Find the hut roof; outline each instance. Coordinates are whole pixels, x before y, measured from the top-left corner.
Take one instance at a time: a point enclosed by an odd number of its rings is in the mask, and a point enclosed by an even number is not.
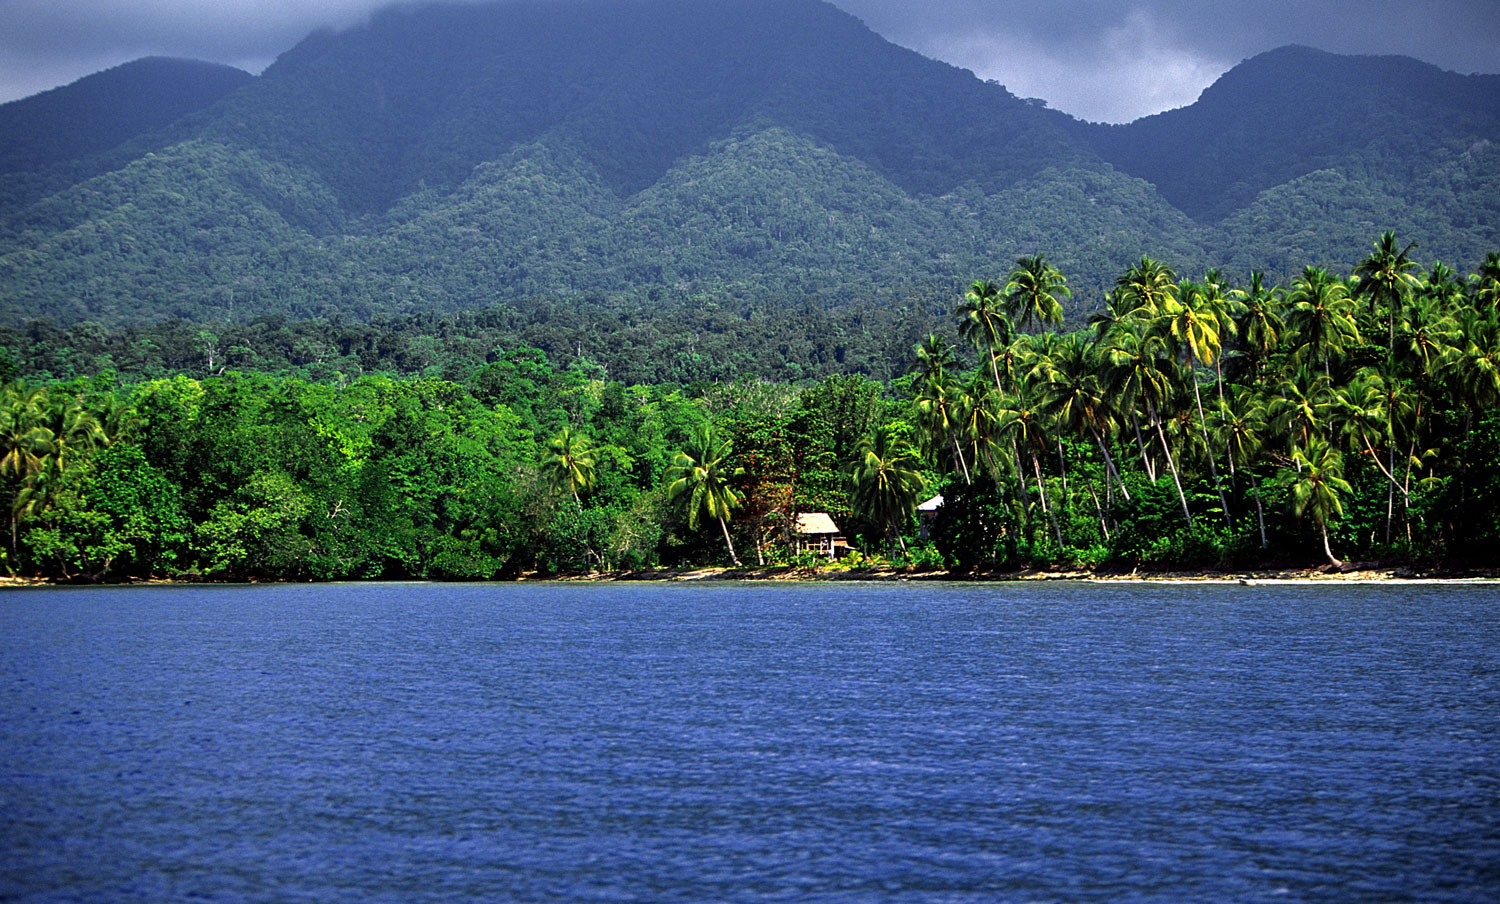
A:
[[[804,513],[796,515],[796,529],[799,534],[808,535],[839,534],[840,532],[832,518],[826,513]]]
[[[917,511],[922,512],[935,512],[944,502],[944,496],[938,495],[917,506]]]

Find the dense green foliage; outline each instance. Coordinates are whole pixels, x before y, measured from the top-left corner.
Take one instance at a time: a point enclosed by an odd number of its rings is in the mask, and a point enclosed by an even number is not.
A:
[[[880,382],[855,373],[802,382],[630,383],[608,378],[605,361],[556,366],[545,352],[522,344],[499,350],[465,343],[461,320],[429,321],[431,362],[403,377],[338,370],[340,331],[399,337],[366,327],[260,324],[269,343],[298,342],[330,356],[327,369],[271,359],[272,374],[231,367],[207,331],[188,340],[202,376],[145,372],[122,385],[112,370],[65,379],[12,381],[0,392],[0,485],[11,508],[4,563],[11,572],[88,580],[171,575],[217,578],[507,578],[532,570],[638,569],[659,565],[798,562],[792,531],[797,513],[830,512],[870,558],[961,567],[1236,567],[1352,558],[1490,564],[1500,523],[1500,254],[1465,279],[1438,263],[1423,273],[1403,244],[1386,235],[1348,277],[1310,266],[1285,286],[1180,278],[1165,264],[1143,257],[1118,277],[1106,310],[1076,332],[1020,332],[1014,319],[1055,323],[1068,280],[1042,257],[1021,258],[1004,282],[977,281],[955,306],[956,334],[974,354],[968,364],[947,339],[932,335],[903,357],[910,373]],[[944,497],[928,541],[919,541],[914,504],[939,491]],[[102,347],[124,347],[95,327]]]
[[[1119,128],[1086,124],[885,42],[848,15],[814,1],[576,0],[394,8],[347,32],[313,35],[243,87],[163,128],[147,128],[125,141],[101,119],[93,144],[78,145],[60,125],[23,138],[4,118],[25,103],[34,122],[64,121],[86,105],[64,91],[0,107],[0,158],[8,147],[26,159],[25,172],[0,168],[0,324],[41,317],[114,326],[180,318],[205,322],[448,313],[584,298],[623,311],[843,305],[893,297],[948,296],[974,272],[1047,249],[1051,263],[1069,275],[1076,311],[1097,309],[1115,277],[1146,246],[1196,273],[1213,266],[1289,280],[1305,264],[1350,270],[1374,232],[1393,227],[1442,259],[1474,263],[1500,240],[1500,77],[1451,75],[1411,61],[1338,57],[1292,48],[1238,66],[1191,107]]]

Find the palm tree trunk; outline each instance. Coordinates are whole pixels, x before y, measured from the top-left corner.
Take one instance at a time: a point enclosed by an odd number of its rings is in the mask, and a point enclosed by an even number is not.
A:
[[[1030,456],[1032,461],[1041,500],[1042,508],[1047,515],[1053,527],[1055,536],[1057,540],[1059,551],[1063,549],[1064,545],[1058,521],[1054,512],[1048,502],[1046,487],[1039,469],[1039,461],[1034,449]]]
[[[1256,505],[1261,546],[1262,550],[1268,549],[1268,544],[1266,532],[1264,512],[1261,499],[1258,480],[1252,469],[1250,473],[1252,486],[1252,490]]]
[[[1149,458],[1146,443],[1142,434],[1137,413],[1132,412],[1132,421],[1137,439],[1143,466],[1149,480],[1154,483],[1157,477],[1156,470]]]
[[[966,485],[973,485],[968,468],[956,435],[949,435],[954,447],[957,460],[959,463]]]
[[[727,524],[722,516],[718,518],[729,553],[733,564],[736,568],[741,567],[741,564],[735,553],[729,533],[727,529]]]
[[[1107,467],[1107,473],[1113,475],[1115,481],[1119,486],[1122,494],[1127,502],[1131,499],[1128,489],[1114,464],[1112,456],[1103,440],[1102,436],[1096,428],[1090,425],[1090,429],[1106,461]]]
[[[1156,416],[1153,405],[1148,402],[1148,415],[1154,425],[1179,497],[1189,527],[1193,526],[1193,520],[1180,482],[1180,478],[1164,434],[1160,421]]]
[[[1020,480],[1022,492],[1021,491],[1022,526],[1029,529],[1029,485],[1024,466],[1024,461],[1019,448],[1012,437],[1013,451],[1015,456],[1017,471]]]
[[[1229,508],[1216,466],[1206,425],[1206,418],[1201,401],[1201,396],[1197,380],[1190,365],[1189,370],[1189,378],[1193,385],[1198,410],[1200,418],[1199,424],[1217,494],[1219,498],[1227,527],[1232,528],[1232,521]]]
[[[1326,522],[1320,520],[1319,524],[1322,536],[1324,550],[1330,564],[1335,567],[1341,567],[1344,563],[1335,557],[1331,551],[1326,526]]]
[[[1396,481],[1392,477],[1390,486],[1388,490],[1387,511],[1385,530],[1385,544],[1390,545],[1394,514],[1394,502],[1396,486]],[[1393,436],[1388,447],[1388,465],[1387,474],[1388,478],[1394,471],[1394,456],[1395,444]]]
[[[1103,509],[1100,505],[1098,497],[1090,483],[1088,487],[1090,495],[1094,503],[1098,517],[1100,521],[1102,532],[1106,543],[1110,542],[1111,537],[1106,518]]]

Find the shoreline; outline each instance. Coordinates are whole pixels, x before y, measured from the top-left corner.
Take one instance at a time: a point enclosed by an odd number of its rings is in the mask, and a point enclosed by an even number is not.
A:
[[[1313,567],[1219,571],[1146,571],[1118,572],[1079,570],[1028,570],[1005,572],[957,572],[941,569],[906,569],[884,568],[849,569],[784,566],[717,567],[552,574],[526,573],[514,580],[487,583],[611,583],[702,582],[891,583],[912,582],[971,583],[1057,582],[1112,583],[1215,584],[1252,586],[1315,583],[1375,583],[1444,584],[1500,582],[1500,569],[1421,569],[1406,565],[1394,566],[1354,562],[1341,568]],[[315,583],[310,581],[278,580],[244,580],[224,581],[183,578],[160,578],[94,583],[36,578],[0,576],[0,590],[32,587],[205,586],[237,584]],[[382,580],[332,582],[337,583],[390,583]]]

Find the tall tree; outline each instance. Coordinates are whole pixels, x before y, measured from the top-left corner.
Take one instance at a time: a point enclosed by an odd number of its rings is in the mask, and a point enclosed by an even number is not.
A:
[[[1010,274],[1004,291],[1005,299],[1011,317],[1018,320],[1024,330],[1034,324],[1039,327],[1046,325],[1059,326],[1063,319],[1062,297],[1072,296],[1062,273],[1046,261],[1042,253],[1019,259]]]
[[[1298,353],[1321,363],[1325,374],[1332,378],[1330,357],[1360,339],[1354,316],[1353,303],[1346,283],[1323,268],[1308,266],[1293,282],[1288,298],[1290,310],[1287,316],[1287,324],[1296,331],[1299,347]]]
[[[1327,528],[1328,519],[1343,515],[1343,508],[1340,495],[1353,491],[1350,485],[1343,477],[1343,457],[1322,439],[1315,439],[1306,446],[1295,450],[1294,455],[1301,468],[1298,478],[1292,487],[1293,510],[1298,518],[1310,516],[1320,531],[1324,552],[1330,564],[1336,567],[1343,564],[1331,551]]]
[[[741,505],[742,497],[729,481],[744,475],[743,469],[729,464],[734,449],[729,439],[718,437],[709,425],[696,430],[687,446],[674,457],[668,472],[668,502],[681,506],[685,510],[690,530],[696,530],[700,517],[705,516],[718,520],[731,561],[736,568],[740,566],[727,526],[733,510]]]
[[[568,489],[576,502],[581,505],[580,493],[588,491],[594,487],[596,479],[596,453],[587,437],[575,433],[570,426],[564,426],[560,434],[549,441],[542,459],[542,470],[555,487]]]
[[[1416,245],[1414,241],[1399,250],[1395,232],[1386,231],[1376,242],[1372,253],[1359,262],[1354,273],[1358,280],[1354,296],[1367,299],[1371,316],[1377,316],[1381,308],[1385,309],[1388,328],[1388,358],[1395,353],[1395,326],[1404,302],[1420,283],[1414,272],[1418,267],[1409,254]]]
[[[901,550],[906,548],[900,532],[914,517],[917,500],[925,491],[925,482],[920,472],[920,463],[911,447],[892,426],[879,427],[861,443],[858,456],[850,468],[851,503],[854,510],[880,525],[885,532],[888,547],[893,553],[899,543]]]
[[[991,281],[975,281],[966,292],[964,300],[954,312],[960,319],[958,334],[976,348],[989,366],[997,391],[1003,391],[996,359],[999,349],[1010,343],[1014,330],[1011,320],[1003,309],[1004,299],[1001,289]]]

